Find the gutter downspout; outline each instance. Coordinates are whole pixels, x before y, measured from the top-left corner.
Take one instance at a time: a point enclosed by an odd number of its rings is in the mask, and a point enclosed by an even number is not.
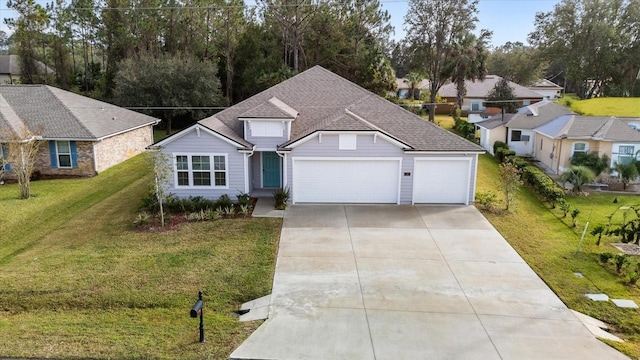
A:
[[[254,155],[256,147],[254,144],[250,152],[245,152],[244,154],[244,158],[245,178],[245,188],[244,190],[245,194],[249,194],[250,190],[249,181],[249,171],[248,158]]]

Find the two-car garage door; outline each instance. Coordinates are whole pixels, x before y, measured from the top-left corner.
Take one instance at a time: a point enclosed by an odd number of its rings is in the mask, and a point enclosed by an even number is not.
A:
[[[329,203],[398,203],[401,158],[353,158],[313,159],[293,159],[293,202],[298,203],[302,202]]]
[[[400,184],[402,178],[405,188],[412,187],[412,203],[441,204],[468,204],[471,178],[471,158],[433,157],[413,158],[414,166],[413,173],[403,173],[401,158],[293,158],[293,203],[399,203],[401,193]],[[405,201],[409,200],[408,192]]]

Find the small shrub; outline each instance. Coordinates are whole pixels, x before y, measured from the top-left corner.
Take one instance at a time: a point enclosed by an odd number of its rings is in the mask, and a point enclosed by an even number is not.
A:
[[[133,223],[135,227],[139,228],[147,225],[151,222],[152,218],[151,214],[145,211],[138,213]]]
[[[604,225],[600,224],[599,224],[595,226],[590,233],[592,235],[597,237],[596,245],[599,246],[601,242],[602,235],[605,233],[605,229]]]
[[[498,150],[499,149],[501,148],[508,149],[508,145],[506,143],[499,141],[495,141],[493,145],[493,153],[496,154]]]
[[[476,202],[480,208],[489,211],[494,211],[496,207],[497,200],[497,194],[491,191],[487,191],[485,192],[478,192],[476,195]]]
[[[600,263],[604,265],[608,263],[611,258],[613,258],[614,255],[612,253],[608,252],[604,252],[599,254],[599,259]]]
[[[187,221],[206,221],[209,219],[207,214],[205,210],[201,210],[189,213],[185,216],[185,217]]]
[[[223,214],[228,217],[231,217],[235,215],[235,209],[232,204],[231,206],[223,208]]]
[[[515,166],[518,170],[522,171],[525,167],[530,165],[530,164],[526,159],[516,156],[512,156],[505,159],[505,162],[509,163]]]
[[[215,208],[220,208],[225,209],[231,207],[233,207],[233,203],[232,201],[227,194],[223,194],[216,200],[212,207]]]
[[[222,214],[217,211],[210,208],[209,208],[205,210],[205,213],[208,220],[214,221],[219,220],[222,216]]]
[[[624,254],[616,254],[613,258],[613,262],[616,268],[616,273],[620,274],[623,268],[628,262],[628,256]]]
[[[507,148],[499,148],[495,154],[496,159],[503,164],[507,159],[516,155],[515,151],[511,150]]]
[[[571,208],[571,204],[564,199],[561,199],[559,202],[559,207],[563,214],[563,218],[566,218]]]
[[[273,192],[275,203],[275,208],[280,210],[284,210],[286,207],[286,205],[290,198],[290,190],[287,188],[283,189],[279,189]]]
[[[578,209],[573,209],[573,210],[571,213],[572,223],[573,227],[577,227],[577,218],[580,213],[580,210]]]
[[[214,219],[221,219],[224,215],[224,210],[222,208],[218,208],[214,211],[215,215],[211,218]]]
[[[249,205],[240,205],[239,210],[239,212],[243,217],[247,217],[249,214],[250,210]]]
[[[249,194],[241,192],[237,195],[236,196],[238,204],[239,205],[241,206],[246,205],[247,207],[251,205],[251,198]]]

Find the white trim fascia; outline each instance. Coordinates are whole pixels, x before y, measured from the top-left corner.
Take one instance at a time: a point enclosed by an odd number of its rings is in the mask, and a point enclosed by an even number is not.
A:
[[[187,135],[198,128],[201,130],[203,130],[210,135],[219,139],[229,144],[239,148],[245,149],[247,147],[240,143],[234,141],[210,129],[205,126],[199,124],[195,124],[187,128],[164,139],[152,145],[154,147],[161,147],[178,139]]]
[[[413,151],[409,150],[405,150],[404,153],[408,155],[413,155],[411,154],[420,155],[452,155],[461,156],[478,155],[485,154],[487,151],[450,151],[423,151],[419,150]],[[448,157],[445,159],[453,159],[452,157]]]
[[[295,120],[294,118],[270,118],[262,117],[258,118],[246,117],[238,117],[238,121],[250,122],[254,121],[259,122],[276,122],[274,121],[281,122],[291,122]]]
[[[467,186],[471,178],[471,168],[473,157],[423,157],[421,158],[414,158],[413,169],[412,197],[411,202],[412,205],[415,205],[415,191],[417,185],[415,181],[416,163],[422,161],[449,161],[453,160],[458,161],[468,161],[469,165],[467,176]],[[466,188],[465,201],[465,205],[469,205],[470,189],[468,185]],[[475,181],[474,183],[474,195],[475,193]],[[476,174],[477,172],[477,166],[476,168]],[[476,157],[477,160],[477,154]]]
[[[257,146],[254,150],[254,151],[259,152],[277,152],[277,148],[276,147],[270,148],[257,148]]]
[[[382,132],[369,130],[363,131],[348,131],[316,131],[306,136],[301,138],[284,147],[287,149],[292,149],[298,147],[306,142],[311,140],[318,136],[325,135],[353,134],[362,135],[372,135],[377,134],[377,136],[394,145],[404,150],[410,149],[411,147],[389,136]]]

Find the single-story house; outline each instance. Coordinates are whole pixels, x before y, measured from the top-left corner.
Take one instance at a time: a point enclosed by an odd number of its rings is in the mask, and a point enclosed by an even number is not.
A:
[[[577,153],[596,152],[600,157],[604,154],[610,157],[610,168],[614,168],[616,163],[628,164],[634,159],[640,159],[640,118],[633,119],[627,118],[582,116],[572,114],[562,116],[536,128],[536,151],[535,158],[540,161],[555,174],[562,173],[570,167],[570,160]]]
[[[1,85],[0,90],[0,129],[6,129],[1,140],[5,142],[16,139],[24,134],[25,129],[42,140],[34,170],[44,177],[92,176],[144,151],[153,141],[153,126],[160,121],[155,118],[113,105],[46,85]]]
[[[173,175],[166,185],[168,191],[180,197],[197,196],[213,199],[225,194],[233,198],[240,193],[270,192],[275,189],[289,189],[292,203],[387,203],[396,204],[439,203],[468,204],[474,201],[478,155],[485,152],[481,147],[441,128],[319,66],[315,66],[258,94],[197,123],[157,143],[152,147],[168,155],[173,169]]]
[[[16,84],[20,83],[21,70],[20,63],[20,59],[18,55],[0,54],[0,84]],[[36,61],[35,63],[38,72],[42,74],[53,74],[54,70],[50,68],[40,61]]]
[[[495,86],[503,78],[496,75],[487,75],[484,80],[474,80],[476,81],[465,80],[466,93],[463,100],[462,110],[463,114],[476,113],[481,113],[488,110],[484,103]],[[523,106],[529,105],[543,100],[543,96],[525,87],[510,81],[509,84],[513,90],[516,99]],[[456,84],[449,82],[441,87],[438,93],[448,103],[455,104],[457,97],[457,91]],[[436,106],[436,113],[448,114],[452,111],[453,107],[446,104]]]
[[[395,82],[396,84],[396,96],[401,99],[412,99],[411,92],[410,81],[405,78],[396,78]],[[422,79],[419,84],[415,84],[414,92],[415,96],[415,99],[419,100],[422,92],[428,92],[430,88],[430,81],[427,79]]]
[[[550,100],[555,100],[560,97],[562,92],[563,88],[557,84],[547,79],[540,79],[529,86],[527,88],[541,95],[543,99]]]
[[[571,110],[552,102],[546,101],[542,101],[534,104],[522,107],[514,114],[498,114],[475,124],[480,130],[480,144],[488,151],[493,153],[493,144],[497,141],[501,141],[507,143],[510,149],[516,152],[517,155],[529,157],[534,156],[535,150],[535,136],[534,129],[546,123],[563,115],[572,114]]]

